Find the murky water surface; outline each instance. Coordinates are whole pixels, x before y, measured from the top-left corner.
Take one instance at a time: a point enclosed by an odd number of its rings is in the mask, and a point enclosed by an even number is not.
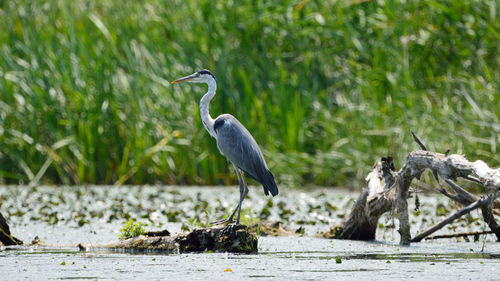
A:
[[[247,254],[209,253],[168,255],[156,253],[123,253],[104,251],[80,252],[73,245],[78,243],[93,244],[115,241],[120,229],[130,217],[148,224],[147,229],[155,230],[167,228],[173,233],[205,225],[210,221],[226,216],[237,203],[239,190],[234,187],[45,187],[0,187],[0,209],[8,218],[14,235],[28,243],[36,236],[48,243],[68,245],[61,248],[4,248],[0,250],[0,280],[94,279],[105,280],[141,279],[146,280],[235,280],[244,279],[267,280],[407,280],[500,280],[500,246],[491,235],[480,237],[476,243],[458,239],[426,241],[405,248],[398,245],[397,221],[388,215],[381,218],[377,236],[378,242],[363,242],[321,239],[312,236],[340,222],[350,209],[358,193],[329,189],[301,190],[285,190],[275,198],[265,198],[260,188],[251,188],[249,198],[244,202],[243,219],[247,224],[264,219],[281,221],[293,230],[302,226],[305,230],[304,237],[259,237],[259,254]],[[454,210],[453,205],[447,199],[437,195],[430,196],[420,195],[420,209],[411,214],[413,234],[435,223]],[[474,212],[436,234],[486,230],[478,212]]]

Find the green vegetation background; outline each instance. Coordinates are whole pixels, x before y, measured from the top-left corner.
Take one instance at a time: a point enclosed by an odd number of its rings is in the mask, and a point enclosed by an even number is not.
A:
[[[482,159],[492,166],[499,166],[500,100],[500,5],[498,1],[461,0],[451,1],[257,1],[171,0],[119,1],[107,0],[55,1],[1,1],[0,5],[0,183],[20,183],[35,182],[77,184],[89,183],[170,184],[236,184],[236,179],[227,162],[218,152],[215,142],[203,128],[199,117],[198,102],[207,89],[199,85],[172,86],[168,82],[202,68],[210,69],[218,78],[218,93],[211,105],[212,117],[226,112],[235,115],[252,133],[262,148],[270,168],[283,186],[359,184],[379,156],[392,155],[400,166],[409,151],[417,148],[408,132],[413,129],[432,150],[467,154],[470,159]]]

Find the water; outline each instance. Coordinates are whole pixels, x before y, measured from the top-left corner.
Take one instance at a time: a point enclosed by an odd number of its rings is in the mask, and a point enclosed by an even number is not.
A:
[[[238,188],[136,187],[39,187],[35,189],[24,187],[0,187],[0,210],[9,217],[13,234],[27,243],[37,235],[44,241],[53,244],[68,244],[64,247],[19,247],[0,250],[0,271],[4,280],[94,279],[105,280],[141,279],[148,280],[238,280],[242,279],[265,280],[369,280],[379,279],[408,280],[500,280],[500,243],[496,243],[491,235],[481,237],[479,242],[468,242],[453,240],[426,241],[404,248],[397,244],[399,237],[393,223],[398,221],[388,216],[381,219],[376,242],[333,240],[311,237],[342,221],[358,193],[320,189],[305,191],[289,190],[270,200],[261,194],[261,188],[251,188],[251,196],[244,204],[244,217],[249,222],[265,217],[272,220],[280,220],[292,229],[303,226],[306,232],[304,237],[259,237],[259,254],[204,253],[168,255],[157,253],[130,253],[103,251],[81,252],[74,246],[78,243],[91,244],[115,241],[120,229],[129,217],[148,223],[148,229],[168,228],[172,233],[194,227],[223,216],[236,204]],[[419,230],[416,226],[426,227],[453,209],[447,200],[439,196],[421,196],[421,210],[412,214],[412,234]],[[480,214],[475,212],[456,223],[442,232],[481,230],[486,229],[478,218]]]

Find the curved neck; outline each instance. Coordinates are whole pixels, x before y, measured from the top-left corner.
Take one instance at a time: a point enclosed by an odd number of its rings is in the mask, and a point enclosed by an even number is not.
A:
[[[209,133],[212,137],[215,137],[214,123],[214,119],[210,116],[209,109],[209,104],[213,97],[215,96],[216,92],[216,83],[215,79],[210,79],[206,82],[208,86],[208,90],[207,92],[202,98],[200,101],[200,115],[204,126]]]

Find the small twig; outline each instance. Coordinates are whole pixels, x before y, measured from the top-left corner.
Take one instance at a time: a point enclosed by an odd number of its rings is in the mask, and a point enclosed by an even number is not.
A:
[[[412,130],[411,133],[415,142],[417,142],[417,143],[420,147],[422,150],[427,151],[427,148],[425,146],[416,135]]]
[[[418,193],[415,189],[415,206],[414,210],[417,211],[419,211],[420,207],[420,201],[418,195]]]
[[[411,242],[419,242],[426,237],[435,232],[456,219],[482,206],[488,203],[492,198],[491,194],[490,196],[487,197],[477,201],[454,213],[436,225],[425,231],[419,234],[412,239],[411,238]]]
[[[413,137],[413,138],[421,148],[422,150],[427,151],[427,149],[426,147],[420,140],[412,130],[411,133]],[[439,183],[438,173],[434,170],[432,170],[433,175],[437,182]]]
[[[447,238],[465,237],[470,236],[475,236],[487,234],[493,234],[494,232],[490,230],[491,231],[472,232],[460,233],[450,234],[438,235],[426,237],[425,240],[429,240]]]

